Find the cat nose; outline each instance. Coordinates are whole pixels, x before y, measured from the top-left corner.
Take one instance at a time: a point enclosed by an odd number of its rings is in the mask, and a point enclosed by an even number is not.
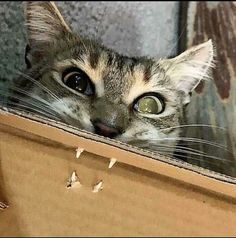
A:
[[[120,134],[120,131],[117,129],[113,127],[111,127],[102,122],[98,120],[94,121],[92,121],[93,127],[94,125],[95,132],[96,134],[111,138],[115,138],[116,136]]]

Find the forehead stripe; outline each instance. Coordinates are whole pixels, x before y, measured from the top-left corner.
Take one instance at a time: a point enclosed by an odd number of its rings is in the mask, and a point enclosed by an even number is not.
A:
[[[149,67],[145,67],[144,71],[143,80],[146,82],[148,82],[150,79],[152,75],[151,68]]]
[[[92,68],[95,69],[97,67],[100,56],[100,53],[95,49],[91,51],[89,55],[89,62]]]

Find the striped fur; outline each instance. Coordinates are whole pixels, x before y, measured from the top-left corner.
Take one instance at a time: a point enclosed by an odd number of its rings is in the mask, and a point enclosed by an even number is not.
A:
[[[213,46],[210,40],[198,46],[192,48],[172,59],[157,59],[145,57],[135,58],[121,55],[90,39],[85,39],[73,33],[63,19],[53,2],[25,2],[25,9],[26,21],[30,50],[28,54],[32,67],[25,72],[27,76],[35,79],[54,94],[58,100],[51,96],[37,84],[30,82],[26,84],[32,95],[36,95],[46,100],[60,116],[61,120],[74,126],[94,132],[94,128],[91,122],[92,118],[98,118],[111,126],[121,128],[122,133],[115,139],[134,144],[141,141],[141,146],[167,137],[177,137],[180,132],[178,128],[169,130],[161,130],[180,125],[183,118],[183,108],[190,100],[189,94],[198,84],[202,80],[208,76],[213,63]],[[74,91],[63,84],[62,79],[62,72],[71,67],[76,67],[84,71],[95,85],[96,96],[89,98]],[[143,115],[134,111],[132,106],[135,100],[141,95],[149,92],[155,92],[165,97],[165,110],[160,115]],[[19,87],[23,87],[21,83],[27,81],[26,77],[21,77],[18,81]],[[172,141],[171,145],[175,145],[178,141]]]

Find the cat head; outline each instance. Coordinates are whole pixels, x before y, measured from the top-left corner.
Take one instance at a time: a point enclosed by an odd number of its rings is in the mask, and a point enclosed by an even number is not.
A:
[[[213,46],[211,40],[189,49],[175,58],[169,59],[159,59],[142,57],[136,58],[121,55],[112,50],[105,47],[92,40],[83,38],[75,34],[66,23],[53,2],[25,2],[25,9],[28,43],[26,58],[28,68],[25,74],[37,80],[40,84],[33,84],[32,93],[44,98],[50,103],[50,107],[59,115],[61,120],[74,126],[102,135],[130,143],[139,144],[143,147],[163,142],[163,138],[176,138],[180,132],[178,128],[182,117],[183,107],[190,102],[190,94],[203,78],[207,77],[213,60]],[[51,90],[53,96],[47,92]],[[42,84],[44,88],[38,86]]]

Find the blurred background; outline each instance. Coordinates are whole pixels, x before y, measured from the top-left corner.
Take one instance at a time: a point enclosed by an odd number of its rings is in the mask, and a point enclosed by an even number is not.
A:
[[[75,31],[83,35],[98,39],[103,42],[106,46],[114,49],[122,53],[134,56],[148,55],[157,57],[166,56],[166,54],[175,54],[177,47],[178,23],[179,2],[121,2],[116,2],[71,1],[61,1],[56,3],[61,12],[67,21]],[[0,63],[1,77],[9,79],[14,76],[14,69],[22,69],[24,66],[25,39],[24,16],[21,2],[5,1],[0,1],[0,42],[1,46],[0,53]]]
[[[235,154],[236,150],[236,30],[236,2],[198,1],[183,2],[175,1],[155,2],[143,1],[135,2],[83,1],[79,2],[71,1],[61,1],[56,3],[65,18],[75,31],[85,36],[97,39],[109,47],[129,56],[142,56],[165,57],[174,56],[193,45],[199,44],[211,38],[216,48],[216,68],[213,72],[213,80],[201,84],[193,94],[192,101],[186,111],[186,123],[193,126],[183,128],[188,138],[193,138],[191,142],[185,141],[192,148],[202,151],[206,156],[186,157],[186,161],[209,169],[229,175],[236,176]],[[26,43],[23,12],[21,2],[0,1],[0,88],[7,88],[8,82],[14,78],[16,70],[25,69],[24,54]]]

